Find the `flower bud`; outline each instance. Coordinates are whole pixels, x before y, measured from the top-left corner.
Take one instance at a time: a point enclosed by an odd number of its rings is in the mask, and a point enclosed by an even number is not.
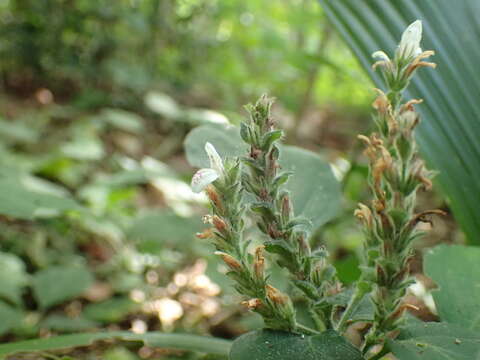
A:
[[[244,301],[240,303],[245,306],[250,310],[255,310],[262,306],[263,305],[260,299],[256,298],[255,298]]]
[[[211,228],[208,228],[201,232],[196,233],[196,237],[200,239],[207,239],[212,237],[213,236],[213,232]]]
[[[212,223],[215,228],[221,233],[225,233],[227,230],[227,225],[224,220],[222,220],[219,216],[215,215],[212,218]]]
[[[223,260],[233,271],[237,271],[238,272],[242,270],[242,266],[239,261],[235,259],[235,258],[228,254],[220,251],[215,251],[214,254],[217,255],[221,256]]]
[[[257,278],[257,279],[262,280],[264,279],[264,272],[265,260],[263,256],[263,252],[265,247],[262,245],[263,246],[258,246],[255,251],[254,264],[254,271]]]
[[[223,209],[223,205],[220,197],[218,193],[214,187],[210,185],[208,185],[205,189],[205,191],[208,197],[214,206],[219,209]]]
[[[359,208],[354,211],[354,216],[356,217],[361,221],[362,221],[368,230],[371,230],[373,226],[373,217],[372,212],[369,207],[359,202],[358,206]]]
[[[202,222],[205,224],[212,224],[213,222],[213,216],[208,214],[202,217]]]
[[[406,111],[415,111],[414,105],[415,105],[419,104],[423,102],[423,99],[412,99],[408,101],[401,107],[400,112],[402,114]]]
[[[282,216],[285,221],[287,221],[289,220],[292,213],[292,208],[290,199],[288,195],[285,195],[282,199],[281,206]]]
[[[372,104],[373,108],[377,110],[378,111],[380,115],[385,116],[390,112],[391,106],[389,101],[387,97],[383,91],[377,88],[373,89],[378,93],[378,95]]]
[[[266,287],[267,298],[274,304],[278,305],[281,307],[283,307],[291,305],[291,303],[290,298],[271,285],[267,284]]]
[[[373,64],[372,69],[374,70],[379,66],[383,67],[387,70],[392,71],[392,63],[390,59],[386,53],[382,51],[377,51],[372,54],[372,58],[373,58],[378,60]]]

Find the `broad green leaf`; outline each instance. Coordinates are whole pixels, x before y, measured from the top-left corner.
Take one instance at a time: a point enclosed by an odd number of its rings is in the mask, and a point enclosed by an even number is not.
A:
[[[308,336],[276,331],[266,330],[262,330],[247,333],[235,340],[232,346],[230,354],[230,360],[335,360],[361,360],[363,358],[359,350],[345,340],[342,336],[331,330],[315,336]]]
[[[87,319],[82,317],[72,318],[62,315],[54,315],[49,316],[41,322],[41,327],[47,329],[56,331],[67,332],[83,331],[93,329],[99,325],[97,322]]]
[[[0,253],[0,297],[18,305],[21,303],[21,297],[22,289],[28,282],[28,277],[25,269],[25,265],[21,259],[15,255],[7,253]]]
[[[0,336],[7,332],[11,329],[20,325],[23,317],[22,312],[15,308],[0,301]]]
[[[60,195],[47,189],[38,187],[38,182],[32,182],[33,177],[12,172],[7,169],[0,173],[0,214],[18,218],[30,220],[35,218],[57,216],[69,210],[81,210],[80,205],[71,198],[66,195]]]
[[[93,276],[86,267],[77,265],[63,265],[61,266],[53,266],[35,273],[33,280],[33,288],[35,297],[42,308],[46,308],[74,298],[78,296],[90,287],[93,282]]]
[[[119,129],[130,132],[135,133],[140,133],[144,130],[143,122],[142,118],[138,115],[134,113],[120,109],[110,108],[112,109],[105,109],[101,112],[100,117],[113,126]]]
[[[300,148],[289,146],[282,146],[279,162],[283,170],[295,172],[286,184],[287,189],[291,191],[296,213],[307,217],[313,224],[314,228],[317,228],[333,218],[339,212],[341,195],[339,185],[333,174],[329,165],[317,155],[312,152]],[[204,150],[204,145],[208,141],[213,144],[221,156],[226,157],[242,156],[247,153],[247,146],[241,139],[238,128],[234,127],[213,126],[201,126],[190,132],[185,141],[185,149],[189,163],[196,167],[204,167],[209,166],[208,158]]]
[[[210,124],[229,124],[228,118],[224,115],[215,111],[210,110],[206,109],[190,109],[184,111],[182,116],[183,120],[191,124],[197,125]]]
[[[2,137],[4,141],[11,142],[31,143],[37,141],[38,134],[31,128],[20,122],[16,121],[6,121],[0,118],[0,137]]]
[[[143,184],[159,178],[176,178],[177,174],[167,165],[150,157],[146,157],[140,162],[134,162],[130,159],[129,169],[118,172],[108,176],[102,176],[93,183],[97,186],[116,187],[125,187],[139,184]]]
[[[138,308],[138,304],[137,304],[128,298],[113,298],[100,303],[90,304],[86,306],[83,313],[85,317],[91,320],[109,323],[114,323],[120,321],[137,308]]]
[[[198,217],[190,218],[181,217],[170,211],[161,210],[159,211],[152,211],[139,216],[134,222],[127,233],[130,238],[139,242],[140,251],[156,253],[160,251],[165,244],[180,245],[185,244],[191,241],[195,233],[200,231],[204,226]]]
[[[231,342],[227,340],[217,338],[186,334],[166,334],[158,332],[153,332],[142,334],[136,334],[125,331],[117,332],[84,333],[59,336],[47,338],[22,341],[9,343],[0,345],[0,356],[10,355],[21,352],[28,352],[47,351],[91,345],[94,341],[109,339],[119,339],[127,341],[139,341],[150,347],[169,348],[186,350],[223,355],[227,355],[231,346]]]
[[[416,0],[371,0],[367,1],[349,0],[319,0],[327,15],[351,48],[378,87],[383,86],[380,76],[371,70],[372,61],[371,54],[380,49],[393,54],[404,29],[416,19],[422,20],[424,26],[422,48],[436,50],[436,55],[431,59],[438,64],[437,69],[421,69],[415,77],[407,96],[413,98],[422,98],[426,101],[417,107],[423,119],[417,133],[421,151],[431,167],[439,171],[438,180],[443,190],[448,197],[455,216],[461,225],[471,243],[480,244],[480,212],[477,207],[480,202],[480,143],[478,139],[480,132],[480,104],[477,98],[480,91],[480,74],[477,67],[480,57],[478,42],[480,31],[480,3],[476,0],[465,0],[452,2],[451,0],[420,1]],[[451,30],[454,23],[455,31]]]
[[[167,95],[163,93],[155,92],[149,92],[144,99],[145,104],[148,108],[154,112],[159,114],[167,118],[175,119],[181,116],[182,111],[177,104],[174,99]]]
[[[184,146],[187,159],[190,165],[197,167],[209,167],[209,160],[204,148],[207,141],[213,144],[219,154],[223,157],[233,157],[245,155],[248,151],[248,146],[243,141],[240,136],[238,128],[233,126],[213,126],[206,125],[197,127],[190,132],[185,139]]]
[[[403,330],[400,336],[395,340],[388,343],[389,348],[399,360],[476,360],[480,359],[480,334],[457,325],[444,323],[424,323],[410,326]]]
[[[91,135],[83,134],[77,136],[71,141],[61,146],[61,150],[62,154],[69,158],[80,160],[91,161],[98,160],[102,159],[105,153],[102,142],[98,138]]]
[[[475,247],[455,246],[442,245],[433,249],[426,255],[424,265],[426,274],[439,286],[439,290],[434,290],[432,294],[434,298],[438,313],[442,321],[458,324],[473,330],[480,331],[480,248]]]

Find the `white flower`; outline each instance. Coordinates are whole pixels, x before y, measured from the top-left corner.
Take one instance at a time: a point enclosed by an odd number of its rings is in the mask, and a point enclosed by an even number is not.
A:
[[[384,61],[389,62],[390,60],[390,59],[386,53],[382,51],[377,51],[372,54],[372,56],[373,58],[378,60],[379,61]]]
[[[400,43],[397,50],[397,56],[403,58],[416,57],[422,53],[422,49],[420,48],[420,44],[422,36],[422,24],[420,20],[416,20],[416,21],[409,25],[402,35]]]
[[[204,189],[210,184],[219,178],[223,176],[224,170],[223,162],[221,158],[214,147],[211,143],[207,142],[205,145],[205,150],[208,156],[210,163],[210,168],[203,168],[197,171],[192,178],[191,183],[191,187],[194,193],[199,193]]]
[[[221,158],[214,147],[211,143],[207,142],[205,145],[205,150],[209,158],[210,162],[210,167],[218,172],[220,175],[224,173],[224,169],[223,162]]]

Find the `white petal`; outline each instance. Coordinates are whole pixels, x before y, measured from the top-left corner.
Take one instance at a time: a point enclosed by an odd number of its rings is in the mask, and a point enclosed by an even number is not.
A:
[[[374,59],[378,59],[380,61],[390,61],[390,60],[388,56],[385,52],[381,51],[377,51],[373,53],[372,56]]]
[[[422,36],[422,24],[420,20],[416,20],[416,21],[409,25],[402,35],[400,43],[398,49],[398,54],[406,58],[411,56],[415,56],[421,52],[420,45],[421,40]]]
[[[197,171],[192,178],[191,183],[191,187],[193,192],[198,193],[202,191],[203,189],[214,181],[219,178],[219,174],[213,169],[208,168],[204,168]]]
[[[223,162],[221,158],[217,152],[215,148],[211,143],[207,142],[205,145],[205,150],[209,158],[210,162],[210,167],[216,171],[219,175],[220,176],[224,173],[224,169]]]

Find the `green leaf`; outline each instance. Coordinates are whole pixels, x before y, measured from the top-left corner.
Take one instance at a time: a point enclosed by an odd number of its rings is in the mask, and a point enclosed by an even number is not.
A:
[[[480,359],[480,336],[478,332],[474,332],[457,325],[444,323],[425,323],[412,325],[403,330],[400,336],[394,341],[388,341],[389,348],[399,360],[475,360]]]
[[[227,340],[210,337],[201,336],[186,334],[165,334],[158,332],[152,332],[144,334],[135,334],[124,330],[119,332],[84,333],[59,336],[42,339],[38,339],[15,342],[0,345],[0,356],[4,356],[22,352],[48,351],[62,349],[91,345],[94,341],[109,339],[119,339],[127,341],[140,341],[151,347],[158,347],[179,349],[223,355],[227,355],[231,346],[231,342]]]
[[[93,282],[93,277],[89,270],[83,266],[76,266],[66,265],[64,266],[53,266],[36,273],[33,278],[33,289],[35,297],[43,309],[77,297],[91,286]]]
[[[281,153],[279,161],[283,170],[293,172],[285,187],[291,191],[294,206],[297,215],[303,215],[311,221],[314,229],[319,227],[336,216],[340,208],[341,194],[339,184],[333,174],[329,165],[314,153],[303,149],[291,146],[280,146]],[[247,146],[241,139],[238,128],[234,127],[213,126],[200,126],[190,132],[185,141],[185,149],[188,161],[194,167],[207,167],[209,163],[208,158],[204,150],[204,146],[207,141],[211,142],[222,157],[233,157],[245,155],[248,150]]]
[[[333,174],[329,164],[324,161],[316,154],[307,150],[292,146],[283,146],[281,149],[281,155],[279,161],[283,170],[289,171],[293,174],[288,181],[286,186],[291,192],[296,214],[305,216],[312,222],[314,230],[335,217],[340,209],[341,194],[339,184]]]
[[[421,151],[431,167],[439,171],[438,180],[443,190],[448,197],[455,216],[461,225],[471,243],[480,244],[480,212],[477,207],[480,202],[480,143],[477,138],[480,131],[480,105],[476,94],[480,93],[480,74],[477,69],[480,56],[477,45],[480,31],[480,24],[477,20],[480,16],[480,7],[477,0],[456,1],[454,7],[451,0],[424,1],[412,0],[393,1],[383,0],[360,1],[356,0],[319,0],[327,15],[351,48],[378,87],[383,86],[380,76],[371,70],[372,61],[371,54],[377,50],[383,50],[390,54],[394,52],[404,29],[416,19],[422,19],[424,27],[422,49],[431,49],[437,51],[433,61],[439,65],[436,69],[420,69],[410,87],[407,96],[411,98],[424,98],[425,102],[417,107],[423,119],[417,133]],[[455,32],[452,33],[450,24],[455,24]]]
[[[134,113],[120,109],[113,109],[105,109],[102,111],[100,116],[107,122],[118,129],[134,133],[141,133],[144,129],[143,122],[142,118],[138,115]]]
[[[375,307],[370,295],[366,294],[367,295],[363,296],[356,306],[352,310],[351,315],[349,319],[352,323],[362,321],[372,321],[374,318]],[[347,307],[353,295],[355,295],[355,288],[350,288],[340,293],[326,298],[324,301],[331,305]],[[323,301],[318,305],[322,306]]]
[[[1,301],[0,302],[0,335],[2,335],[9,331],[9,330],[18,326],[22,323],[23,316],[21,311],[8,305]]]
[[[262,330],[246,333],[234,341],[230,354],[230,360],[339,360],[359,360],[363,359],[359,350],[354,347],[342,337],[332,330],[327,331],[319,335],[311,336],[306,336],[283,332],[267,330]]]
[[[5,299],[17,305],[21,304],[21,298],[22,288],[28,283],[28,279],[24,264],[22,260],[14,254],[0,253],[0,297]]]
[[[16,173],[7,169],[3,169],[0,173],[0,214],[22,219],[30,220],[36,218],[57,216],[70,210],[80,210],[82,209],[76,201],[66,195],[61,195],[54,191],[47,189],[48,186],[39,187],[37,178],[23,174]]]
[[[218,112],[207,109],[189,109],[183,111],[181,119],[182,120],[189,123],[194,125],[213,124],[228,124],[229,121],[226,116]]]
[[[198,217],[192,218],[181,217],[170,211],[159,210],[161,211],[152,211],[139,216],[134,222],[128,231],[128,237],[139,242],[140,250],[146,252],[157,253],[165,247],[165,243],[180,246],[191,242],[195,233],[200,231],[204,226]]]
[[[53,314],[49,316],[41,322],[41,327],[47,329],[56,331],[67,332],[83,331],[93,329],[99,325],[99,324],[94,321],[87,319],[82,317],[72,318],[66,316]]]
[[[36,141],[38,137],[37,132],[33,129],[22,123],[17,121],[6,121],[0,117],[0,137],[2,137],[2,141],[13,142],[28,143],[32,143]]]
[[[480,331],[480,248],[475,247],[453,246],[441,245],[430,251],[425,257],[424,265],[426,273],[439,286],[438,290],[433,291],[433,295],[439,316],[444,321],[458,324],[473,330]]]
[[[165,94],[157,92],[149,92],[144,99],[145,104],[150,110],[163,116],[163,117],[175,119],[181,116],[182,112],[175,100],[169,96]]]
[[[90,304],[86,306],[83,313],[85,317],[92,320],[109,323],[112,323],[120,321],[137,308],[138,308],[138,305],[128,298],[113,298],[103,302],[94,304]]]

